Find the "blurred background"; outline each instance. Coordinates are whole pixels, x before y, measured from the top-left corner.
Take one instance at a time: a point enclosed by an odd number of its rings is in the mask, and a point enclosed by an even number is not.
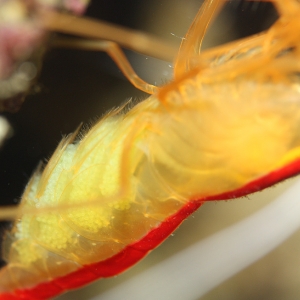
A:
[[[35,88],[36,92],[29,96],[17,114],[4,114],[13,127],[13,134],[6,142],[0,151],[0,185],[1,205],[18,202],[27,182],[38,163],[50,157],[63,136],[74,131],[81,122],[92,124],[108,110],[119,105],[129,99],[141,100],[148,96],[130,85],[115,65],[105,53],[85,52],[77,50],[51,49],[46,53],[41,74]],[[56,299],[103,299],[100,294],[107,290],[116,288],[120,284],[168,258],[207,236],[240,220],[269,203],[290,184],[287,183],[250,197],[232,201],[207,203],[181,226],[167,241],[136,266],[124,274],[115,278],[99,281],[83,289],[59,297]],[[202,298],[207,300],[224,299],[300,299],[299,271],[300,234],[299,232],[264,258],[225,282]],[[135,0],[93,0],[86,15],[153,34],[173,44],[179,44],[203,1],[197,0],[155,0],[151,1]],[[259,32],[269,27],[276,19],[276,12],[270,3],[249,2],[238,0],[228,1],[223,12],[211,28],[205,41],[204,49]],[[126,51],[134,69],[144,80],[159,85],[172,79],[172,62],[165,62],[130,51]],[[9,223],[1,223],[1,234],[9,227]],[[196,264],[197,258],[186,257]],[[150,283],[155,290],[155,277]],[[202,289],[200,283],[195,289]],[[190,274],[182,274],[184,278]]]

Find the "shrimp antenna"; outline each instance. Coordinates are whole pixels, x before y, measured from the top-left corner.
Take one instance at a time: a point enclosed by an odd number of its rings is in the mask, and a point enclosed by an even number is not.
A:
[[[176,58],[174,72],[174,77],[176,78],[180,77],[188,71],[192,69],[200,61],[196,58],[199,56],[203,40],[209,26],[212,21],[217,15],[225,3],[225,0],[205,0],[201,7],[188,31],[182,41],[180,47],[178,54]]]

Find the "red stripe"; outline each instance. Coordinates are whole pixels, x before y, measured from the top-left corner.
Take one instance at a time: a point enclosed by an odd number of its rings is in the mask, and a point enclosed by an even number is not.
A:
[[[122,251],[116,255],[104,261],[85,266],[74,272],[62,277],[60,277],[48,282],[40,284],[30,289],[22,290],[15,290],[14,295],[10,294],[0,294],[0,300],[15,300],[19,299],[34,300],[38,300],[50,298],[68,290],[78,288],[100,278],[114,276],[126,270],[144,257],[150,251],[159,245],[164,240],[191,214],[201,206],[203,202],[199,201],[193,201],[185,205],[182,209],[172,216],[168,218],[158,227],[149,232],[144,238],[137,242],[128,246]]]
[[[271,186],[284,180],[300,174],[300,159],[298,159],[293,162],[287,165],[280,169],[271,172],[266,175],[255,180],[236,190],[217,195],[204,197],[202,199],[203,201],[224,200],[232,199],[240,197],[259,191],[261,191],[266,188]]]
[[[19,299],[34,300],[38,300],[50,298],[68,290],[78,288],[100,278],[114,276],[122,272],[130,267],[143,258],[150,251],[156,247],[166,239],[185,219],[202,205],[203,201],[214,200],[221,200],[230,199],[243,196],[261,190],[287,178],[291,177],[298,174],[300,169],[300,160],[297,160],[278,170],[272,172],[236,190],[214,196],[205,197],[201,200],[192,201],[188,203],[174,215],[168,218],[158,227],[149,232],[144,238],[137,242],[128,246],[122,251],[116,255],[104,261],[85,266],[74,272],[65,276],[57,278],[48,282],[40,284],[30,289],[24,290],[17,290],[12,294],[0,294],[0,300],[15,300]]]

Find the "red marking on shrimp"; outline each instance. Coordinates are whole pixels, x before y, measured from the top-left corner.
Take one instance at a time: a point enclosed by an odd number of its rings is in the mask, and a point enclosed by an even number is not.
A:
[[[69,290],[78,288],[90,283],[98,279],[110,277],[117,275],[123,272],[139,261],[160,244],[188,217],[194,212],[206,201],[231,199],[247,195],[256,191],[260,191],[285,179],[298,174],[300,171],[300,160],[297,160],[285,166],[251,182],[244,186],[236,190],[213,196],[206,197],[200,200],[195,200],[188,203],[180,210],[176,213],[168,218],[158,227],[152,230],[141,240],[126,247],[123,251],[104,261],[84,266],[78,270],[65,276],[60,277],[48,282],[42,283],[30,289],[22,290],[17,290],[12,294],[0,294],[0,300],[33,299],[39,300],[49,298]]]
[[[65,276],[60,277],[48,282],[40,284],[30,289],[19,290],[15,290],[13,294],[9,293],[0,295],[0,300],[12,300],[21,299],[36,300],[47,299],[68,290],[78,288],[100,278],[104,278],[114,276],[119,274],[135,264],[166,239],[185,219],[200,207],[204,203],[201,201],[193,201],[188,203],[176,213],[168,218],[158,227],[152,230],[143,238],[139,241],[128,246],[124,250],[110,258],[104,261],[84,266],[78,270]]]
[[[236,198],[248,195],[249,194],[260,191],[284,180],[290,178],[299,174],[300,172],[300,159],[298,159],[293,162],[277,170],[271,172],[266,175],[259,178],[250,182],[244,186],[238,189],[217,195],[218,196],[209,196],[202,199],[203,201],[224,200]]]

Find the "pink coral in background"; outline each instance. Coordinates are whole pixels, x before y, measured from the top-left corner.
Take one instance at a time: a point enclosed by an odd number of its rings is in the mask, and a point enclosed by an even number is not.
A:
[[[0,110],[17,111],[30,87],[35,74],[37,74],[38,66],[40,57],[39,52],[47,34],[42,22],[40,22],[41,14],[50,9],[66,11],[76,14],[83,14],[88,3],[88,0],[0,0]],[[28,64],[24,68],[24,63]]]

